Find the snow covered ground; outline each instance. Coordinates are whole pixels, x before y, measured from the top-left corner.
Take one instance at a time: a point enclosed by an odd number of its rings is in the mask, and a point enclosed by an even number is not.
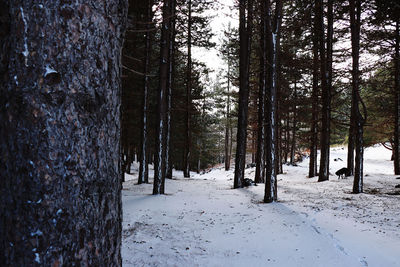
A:
[[[338,169],[345,166],[346,150],[341,148],[331,148],[331,176],[328,182],[318,183],[316,178],[307,178],[308,164],[307,159],[296,167],[284,166],[284,174],[278,176],[278,203],[268,204],[262,203],[264,188],[263,184],[242,189],[232,190],[233,171],[226,172],[220,167],[202,175],[193,174],[191,179],[184,179],[179,172],[175,172],[176,177],[166,182],[166,195],[152,196],[152,184],[136,185],[137,175],[128,175],[123,190],[123,240],[122,253],[124,266],[382,266],[400,266],[400,189],[394,187],[400,182],[393,174],[393,165],[390,160],[391,152],[379,146],[366,149],[364,186],[365,194],[352,195],[352,178],[338,180],[334,173]],[[246,169],[246,177],[253,178],[255,169]]]

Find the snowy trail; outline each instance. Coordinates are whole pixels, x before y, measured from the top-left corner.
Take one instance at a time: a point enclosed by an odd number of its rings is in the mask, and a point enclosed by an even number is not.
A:
[[[378,213],[385,201],[400,201],[398,196],[377,202],[376,196],[362,195],[348,195],[350,180],[333,180],[327,183],[316,183],[313,179],[304,180],[304,173],[307,169],[300,166],[289,170],[293,173],[280,176],[279,189],[280,202],[272,204],[262,204],[264,185],[235,190],[231,189],[233,173],[217,169],[204,175],[193,175],[194,179],[185,179],[181,177],[166,182],[166,196],[151,196],[152,185],[135,185],[135,179],[124,183],[123,198],[123,244],[122,253],[124,266],[400,266],[400,256],[398,252],[400,245],[398,212],[387,210],[394,215],[390,220],[385,218],[386,226],[378,218],[388,216],[384,211],[370,218],[371,222],[361,223],[349,215],[360,213],[360,207],[349,205],[353,198],[361,203],[378,203],[376,208],[370,207],[370,213]],[[247,169],[247,175],[251,178],[252,169]],[[398,208],[399,202],[393,207]]]
[[[331,238],[320,229],[305,218],[283,204],[278,203],[270,205],[258,203],[253,192],[246,189],[234,190],[223,184],[216,181],[190,180],[173,180],[167,184],[169,188],[175,188],[176,191],[166,196],[138,196],[129,191],[123,191],[124,205],[124,236],[128,245],[123,248],[124,266],[266,266],[334,266],[362,266],[356,258],[349,255],[339,243]],[[149,192],[148,184],[140,187]],[[196,186],[186,186],[193,182]]]

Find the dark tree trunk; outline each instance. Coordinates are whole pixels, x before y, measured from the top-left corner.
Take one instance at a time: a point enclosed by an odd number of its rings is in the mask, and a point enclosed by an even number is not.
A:
[[[275,130],[275,139],[276,137],[275,144],[275,164],[276,174],[282,174],[283,170],[280,150],[281,150],[280,141],[281,138],[279,134],[280,134],[281,123],[280,120],[280,106],[281,90],[280,81],[283,80],[279,77],[282,75],[281,69],[281,65],[280,60],[278,60],[280,56],[280,49],[281,31],[278,31],[277,34],[276,45],[277,43],[276,51],[277,55],[276,56],[277,60],[276,61],[276,70],[277,74],[276,83],[276,92],[275,111],[276,109],[275,116],[275,123],[276,121]]]
[[[187,54],[188,59],[187,59],[186,82],[186,99],[185,130],[185,136],[184,159],[184,168],[183,166],[184,177],[189,178],[190,176],[190,163],[191,141],[191,130],[190,126],[191,116],[191,97],[192,75],[192,59],[191,55],[192,41],[192,1],[188,0],[188,25]]]
[[[333,16],[332,9],[332,0],[328,0],[328,32],[326,40],[327,47],[326,54],[325,51],[324,24],[323,13],[323,0],[316,0],[316,14],[318,17],[318,31],[319,41],[320,63],[321,86],[322,90],[322,107],[321,111],[322,115],[321,136],[320,145],[321,152],[319,176],[318,182],[326,181],[329,180],[329,165],[330,143],[330,109],[331,79],[332,71],[331,73],[332,61],[332,33],[333,35],[332,26],[333,28],[332,20]]]
[[[349,0],[350,6],[350,23],[351,31],[352,53],[353,66],[352,67],[352,92],[355,99],[355,107],[351,107],[354,109],[355,120],[352,124],[354,125],[355,139],[355,167],[354,174],[353,193],[363,193],[363,127],[365,122],[366,116],[366,110],[360,96],[360,90],[359,85],[360,81],[359,72],[360,27],[361,13],[361,0]],[[362,116],[359,109],[359,105],[360,101],[364,108],[364,119]]]
[[[131,166],[133,162],[134,154],[133,149],[130,145],[128,148],[127,158],[126,156],[125,171],[124,169],[125,173],[130,174],[131,174],[130,169],[131,171]]]
[[[0,200],[0,261],[2,266],[121,266],[121,186],[122,178],[120,144],[120,125],[121,53],[126,21],[127,1],[105,1],[45,1],[40,4],[32,0],[19,1],[2,1],[0,15],[6,18],[0,32],[0,81],[0,171],[1,175]],[[107,17],[103,16],[107,9]]]
[[[175,20],[176,20],[175,16],[176,0],[171,0],[171,4],[170,9],[171,9],[170,32],[170,37],[168,46],[169,46],[168,56],[169,60],[168,86],[167,107],[167,124],[166,157],[166,178],[172,179],[173,170],[172,163],[171,150],[172,152],[171,145],[171,124],[172,102],[172,93],[174,82],[174,66],[175,60],[174,62],[175,46],[175,33],[176,35],[175,26]]]
[[[152,47],[151,42],[151,38],[150,25],[153,17],[152,13],[153,1],[149,0],[147,9],[146,18],[146,24],[145,28],[146,30],[145,47],[145,51],[144,68],[143,72],[145,76],[144,77],[143,95],[142,104],[142,120],[141,139],[141,143],[140,164],[139,169],[138,184],[144,183],[148,183],[148,173],[147,150],[148,143],[147,128],[147,118],[148,104],[148,100],[149,78],[150,60]]]
[[[396,96],[395,115],[395,120],[394,141],[394,146],[393,150],[394,156],[394,169],[395,175],[400,175],[400,28],[400,24],[399,19],[397,19],[396,24],[395,36],[396,40],[395,45],[395,54],[394,58],[395,72],[395,92]]]
[[[231,154],[232,136],[231,132],[232,132],[230,113],[230,70],[229,51],[228,53],[228,71],[227,78],[228,76],[227,87],[227,96],[226,111],[226,115],[225,144],[225,169],[226,171],[230,170],[231,158]]]
[[[254,164],[255,164],[256,152],[257,148],[256,143],[257,133],[257,129],[253,129],[252,132],[252,159],[251,163]]]
[[[309,179],[317,175],[317,155],[318,133],[318,83],[318,72],[319,68],[318,67],[318,46],[319,48],[318,39],[318,31],[317,33],[318,25],[318,17],[314,13],[313,40],[313,69],[312,92],[312,116],[310,138],[310,152],[309,175]]]
[[[267,76],[267,52],[266,31],[267,27],[266,23],[265,10],[266,10],[265,1],[261,1],[261,5],[260,8],[261,12],[260,35],[260,79],[258,99],[258,124],[257,147],[256,162],[255,183],[264,183],[265,171],[265,106],[266,98]]]
[[[168,125],[167,127],[168,97],[169,73],[169,43],[170,37],[171,5],[173,0],[164,0],[163,11],[163,18],[161,38],[160,55],[159,87],[158,96],[158,103],[156,137],[156,150],[154,164],[154,175],[153,194],[164,194],[164,190],[166,171],[166,151],[167,145],[166,145]]]
[[[295,165],[295,161],[296,143],[296,138],[297,120],[297,109],[296,105],[297,97],[297,84],[295,80],[294,89],[294,103],[292,109],[293,107],[293,114],[292,133],[290,160],[290,164],[292,165]]]
[[[252,27],[252,0],[240,0],[239,5],[239,15],[240,19],[239,24],[240,46],[240,57],[239,100],[238,122],[237,139],[237,147],[236,152],[235,165],[234,188],[239,188],[243,187],[244,174],[246,157],[247,132],[248,116],[249,86],[249,72],[250,50],[250,43]],[[247,28],[246,26],[246,2],[248,5]]]
[[[356,111],[355,111],[357,99],[356,101],[356,96],[352,91],[351,115],[350,113],[350,123],[348,139],[348,146],[347,163],[347,167],[349,170],[349,174],[352,175],[354,174],[354,149],[355,135],[354,126],[356,115]]]
[[[287,163],[289,154],[290,140],[290,110],[288,106],[286,119],[285,126],[285,157],[284,162]]]
[[[277,0],[276,3],[274,18],[271,17],[271,5],[270,0],[266,0],[266,13],[267,27],[266,34],[267,32],[268,56],[268,89],[266,94],[267,102],[267,114],[266,118],[267,122],[266,135],[266,173],[264,203],[270,203],[277,200],[277,183],[276,160],[276,133],[275,129],[276,125],[276,105],[277,71],[278,61],[279,39],[280,26],[282,18],[282,0]]]

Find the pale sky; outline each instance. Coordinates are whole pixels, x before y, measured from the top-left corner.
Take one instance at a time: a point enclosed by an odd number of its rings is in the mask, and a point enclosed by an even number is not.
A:
[[[214,10],[210,10],[210,16],[215,16],[211,22],[211,26],[212,30],[215,35],[212,40],[217,43],[217,47],[213,49],[203,49],[195,47],[193,49],[193,57],[198,60],[204,62],[211,69],[216,71],[224,67],[224,64],[221,58],[219,58],[217,49],[224,29],[231,23],[231,27],[234,28],[238,27],[238,13],[237,9],[231,10],[234,5],[234,0],[218,0],[218,8]],[[215,71],[211,76],[213,78],[217,77]]]

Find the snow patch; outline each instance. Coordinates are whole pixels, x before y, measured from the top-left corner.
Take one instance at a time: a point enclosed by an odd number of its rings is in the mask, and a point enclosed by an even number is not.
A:
[[[36,232],[32,232],[30,235],[33,237],[34,236],[42,236],[43,234],[43,232],[38,229]]]
[[[40,264],[41,263],[39,253],[35,253],[35,261]]]
[[[27,42],[27,29],[28,25],[25,17],[23,8],[21,7],[20,6],[21,16],[24,23],[24,51],[21,53],[24,55],[25,59],[25,66],[28,66],[27,62],[29,53]]]
[[[48,66],[46,66],[46,70],[44,76],[45,77],[50,74],[53,73],[59,73],[57,71],[52,68]]]

